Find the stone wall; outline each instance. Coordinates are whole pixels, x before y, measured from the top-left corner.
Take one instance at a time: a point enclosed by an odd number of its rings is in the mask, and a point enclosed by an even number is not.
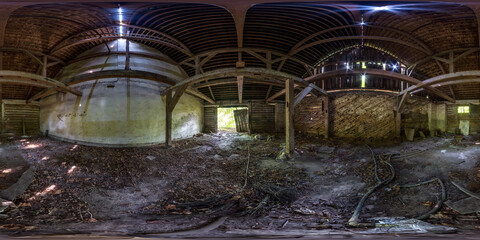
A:
[[[295,130],[301,132],[319,136],[326,136],[347,139],[377,139],[392,138],[396,136],[395,129],[395,119],[394,110],[398,101],[395,95],[386,93],[370,92],[359,92],[330,93],[328,102],[326,96],[314,97],[316,96],[305,97],[295,109]],[[402,121],[401,125],[402,133],[404,128],[412,128],[428,132],[429,126],[429,103],[426,99],[412,98],[406,102],[405,109],[402,115]],[[434,122],[441,121],[439,117],[436,117]],[[329,124],[326,123],[327,113],[328,112]]]
[[[393,138],[395,135],[394,109],[395,105],[394,96],[375,93],[374,94],[366,93],[343,93],[333,95],[330,100],[329,109],[329,127],[333,137],[348,139],[374,139]]]
[[[317,96],[309,96],[311,97],[306,97],[297,105],[295,109],[294,120],[294,124],[295,130],[302,133],[313,134],[313,135],[327,137],[328,135],[327,123],[328,105],[327,97],[323,96],[315,97]],[[285,115],[282,116],[285,118]]]

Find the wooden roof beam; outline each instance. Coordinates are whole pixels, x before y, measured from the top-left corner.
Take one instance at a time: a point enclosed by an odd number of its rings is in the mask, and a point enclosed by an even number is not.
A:
[[[96,79],[121,77],[126,78],[136,78],[150,80],[167,84],[172,85],[176,83],[176,81],[166,76],[150,72],[135,70],[107,70],[103,71],[77,75],[73,77],[61,81],[67,85],[70,85]]]
[[[0,82],[6,83],[27,85],[43,87],[47,88],[51,87],[55,87],[67,92],[68,92],[81,97],[82,93],[67,86],[63,83],[53,79],[30,73],[17,71],[12,71],[2,70],[0,73]]]
[[[478,82],[478,79],[480,79],[480,71],[465,71],[463,72],[459,72],[446,74],[435,77],[422,81],[419,83],[410,87],[399,93],[400,95],[403,94],[412,92],[421,88],[425,88],[429,89],[431,88],[436,89],[431,86],[431,85],[436,84],[441,84],[444,82],[448,82],[453,83],[451,82],[459,81],[457,82],[463,81],[462,83],[474,82]],[[449,99],[446,99],[452,102],[455,102],[455,100],[449,97]]]
[[[410,76],[409,76],[394,72],[387,71],[379,69],[351,69],[347,71],[345,69],[341,70],[331,71],[327,72],[318,74],[317,75],[305,78],[306,81],[311,82],[330,78],[335,77],[339,77],[349,75],[355,75],[362,74],[390,78],[409,83],[410,84],[419,84],[423,82]],[[455,100],[440,90],[430,86],[426,86],[427,89],[436,95],[445,99],[449,101],[454,102]]]

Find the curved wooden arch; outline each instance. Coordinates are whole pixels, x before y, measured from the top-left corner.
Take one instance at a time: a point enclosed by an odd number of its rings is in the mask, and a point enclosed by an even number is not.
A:
[[[221,69],[214,70],[193,76],[186,79],[165,90],[164,93],[168,92],[174,88],[181,87],[186,84],[189,85],[198,82],[215,79],[241,76],[249,78],[265,78],[265,77],[278,79],[283,80],[291,79],[292,80],[303,86],[310,86],[317,91],[323,94],[327,94],[324,90],[306,81],[301,78],[282,72],[274,70],[263,68],[225,68]]]
[[[191,57],[193,54],[187,46],[177,39],[169,35],[154,29],[138,26],[126,24],[122,25],[112,25],[104,26],[99,28],[91,29],[77,33],[61,41],[54,46],[50,52],[50,54],[53,54],[64,49],[89,42],[101,40],[106,38],[110,39],[115,38],[119,39],[120,38],[140,40],[161,44],[175,49]],[[130,31],[132,33],[127,36],[126,34],[120,35],[116,29],[122,26],[126,28],[124,32]],[[100,30],[109,28],[114,29],[113,33],[105,34],[99,33]],[[87,34],[91,32],[95,32],[94,35],[98,35],[98,37],[91,37],[89,38]],[[147,32],[151,34],[143,34],[133,33],[134,30],[138,31]],[[155,34],[160,35],[155,37]]]
[[[271,50],[259,48],[224,48],[220,49],[217,49],[201,53],[191,57],[179,62],[179,65],[187,65],[192,66],[188,63],[198,58],[206,57],[207,61],[214,57],[215,55],[223,53],[246,53],[251,55],[263,62],[267,62],[266,58],[255,53],[269,53],[273,55],[279,56],[279,58],[274,59],[270,59],[272,64],[280,61],[288,59],[303,65],[306,65],[313,68],[311,65],[299,59],[292,56],[287,55],[274,50]],[[206,63],[202,61],[202,65]]]
[[[73,47],[79,45],[97,41],[109,39],[109,40],[120,39],[134,40],[138,40],[156,43],[170,47],[175,49],[187,55],[187,56],[191,56],[191,53],[179,47],[168,42],[153,38],[149,38],[148,36],[123,36],[119,34],[117,35],[103,36],[101,37],[84,39],[58,48],[51,52],[52,55],[62,50]]]
[[[406,82],[410,84],[417,85],[421,84],[424,82],[415,78],[405,75],[399,73],[393,72],[377,69],[355,69],[351,70],[341,70],[331,71],[306,78],[305,79],[306,81],[311,82],[335,77],[339,77],[349,75],[358,75],[360,74],[369,75],[388,78]],[[433,93],[449,101],[455,102],[455,100],[440,90],[430,86],[426,86],[427,89]],[[480,71],[478,71],[479,75],[480,77]]]
[[[67,85],[71,85],[97,79],[112,78],[136,78],[150,80],[163,83],[170,85],[174,85],[176,82],[175,80],[170,78],[163,75],[150,72],[135,70],[106,70],[104,71],[96,72],[77,75],[73,77],[65,79],[62,82]]]
[[[430,52],[412,43],[397,39],[388,37],[376,36],[345,36],[343,37],[338,37],[326,39],[321,40],[310,43],[298,48],[291,53],[291,55],[294,55],[302,51],[311,47],[325,43],[352,39],[361,39],[376,40],[383,41],[392,42],[404,45],[418,50],[428,55],[429,53]]]
[[[466,71],[446,74],[427,79],[415,85],[410,87],[399,93],[399,95],[407,94],[418,89],[423,88],[428,88],[426,89],[432,88],[432,84],[441,84],[445,82],[450,83],[447,85],[453,85],[457,81],[462,84],[467,83],[474,83],[479,81],[480,77],[480,70],[474,71]]]
[[[64,91],[66,91],[78,96],[82,96],[81,92],[70,88],[63,83],[53,79],[45,77],[35,74],[26,72],[16,71],[0,70],[0,83],[9,84],[17,84],[34,86],[46,88],[58,88]]]
[[[427,51],[428,51],[428,54],[432,54],[433,52],[430,47],[410,34],[407,33],[400,30],[382,26],[370,25],[363,25],[366,28],[375,28],[385,30],[403,35],[417,43],[418,45],[422,47]],[[313,38],[317,36],[319,36],[329,32],[338,30],[346,28],[358,27],[362,25],[357,24],[353,25],[341,26],[324,30],[310,36],[304,39],[295,45],[290,51],[291,52],[292,52],[301,47],[304,43]]]

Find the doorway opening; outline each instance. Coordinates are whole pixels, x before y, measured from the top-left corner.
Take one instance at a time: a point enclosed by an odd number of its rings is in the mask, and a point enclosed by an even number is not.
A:
[[[237,132],[248,132],[248,107],[225,107],[223,108],[218,108],[217,114],[218,124],[218,129],[222,131]]]

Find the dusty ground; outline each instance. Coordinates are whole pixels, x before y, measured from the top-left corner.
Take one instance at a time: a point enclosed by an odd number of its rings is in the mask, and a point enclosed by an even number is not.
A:
[[[366,145],[322,140],[298,136],[296,154],[292,159],[276,159],[282,148],[283,140],[279,136],[255,135],[222,132],[215,134],[207,134],[176,142],[172,148],[157,146],[137,148],[105,148],[84,146],[42,138],[3,140],[0,146],[0,191],[14,183],[30,164],[36,167],[35,179],[24,194],[13,201],[15,205],[6,209],[4,218],[0,220],[0,229],[9,234],[62,233],[141,234],[173,232],[193,229],[200,232],[217,224],[217,228],[207,234],[253,234],[257,231],[291,232],[330,231],[345,233],[365,231],[344,227],[361,197],[375,184],[374,167],[370,151]],[[396,188],[399,184],[416,183],[438,177],[445,183],[448,194],[447,199],[456,201],[467,197],[449,182],[454,181],[475,193],[480,193],[480,144],[480,135],[457,141],[450,136],[400,143],[368,143],[376,154],[393,154],[391,162],[396,171],[396,177],[390,184],[373,193],[366,202],[360,218],[367,223],[372,217],[403,216],[412,218],[429,211],[440,197],[440,186],[435,183],[413,188]],[[479,217],[475,214],[461,215],[445,206],[426,221],[440,225],[457,227],[461,231],[477,231],[480,227]]]

